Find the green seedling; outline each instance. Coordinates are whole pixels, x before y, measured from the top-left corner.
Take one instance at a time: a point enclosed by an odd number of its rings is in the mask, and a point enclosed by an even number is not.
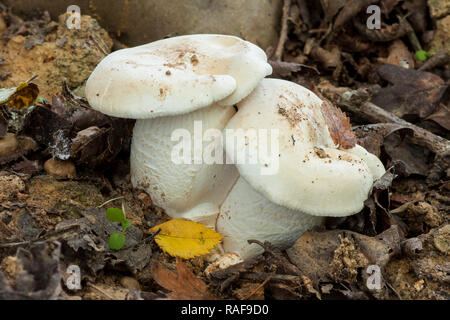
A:
[[[122,233],[114,233],[110,235],[108,243],[111,250],[118,250],[122,249],[125,243],[125,232],[131,225],[130,221],[126,219],[125,212],[123,204],[122,205],[122,209],[116,208],[111,208],[107,209],[106,214],[107,219],[112,222],[116,222],[121,223],[122,227]]]
[[[432,50],[428,52],[424,50],[419,50],[415,52],[415,55],[416,59],[422,62],[426,61],[428,59],[434,55],[437,51],[436,50]]]

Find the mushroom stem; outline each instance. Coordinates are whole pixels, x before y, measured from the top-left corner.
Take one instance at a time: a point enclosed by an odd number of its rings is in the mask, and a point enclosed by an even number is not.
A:
[[[256,239],[262,241],[268,241],[272,244],[283,248],[287,248],[293,245],[297,238],[306,231],[313,227],[321,224],[324,218],[310,215],[278,205],[268,200],[254,189],[240,176],[221,207],[216,226],[217,231],[224,236],[223,243],[224,250],[227,252],[234,252],[238,254],[244,259],[255,256],[263,252],[262,247],[256,244],[248,244],[247,239]]]
[[[134,130],[130,156],[131,178],[133,186],[144,189],[151,197],[154,203],[165,210],[167,214],[173,218],[185,218],[213,226],[221,204],[237,178],[238,174],[235,166],[218,163],[208,164],[206,158],[217,145],[222,151],[221,140],[206,138],[209,129],[218,129],[214,132],[221,132],[235,112],[233,106],[225,107],[214,105],[192,112],[176,116],[169,116],[150,119],[137,119]],[[187,163],[179,163],[183,155],[187,155],[193,162]],[[219,154],[218,159],[222,158],[222,163],[225,163],[225,156]]]

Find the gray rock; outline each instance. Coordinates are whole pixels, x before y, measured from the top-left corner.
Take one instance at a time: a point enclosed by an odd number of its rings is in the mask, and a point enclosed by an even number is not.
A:
[[[81,13],[90,15],[99,20],[100,25],[108,30],[120,36],[120,40],[130,46],[146,43],[160,39],[166,36],[200,33],[212,33],[229,34],[239,36],[260,46],[265,49],[269,46],[275,46],[277,40],[281,14],[282,0],[188,0],[172,0],[168,1],[154,0],[80,0],[75,3],[81,8]],[[38,9],[49,11],[53,19],[65,12],[68,6],[75,2],[70,0],[4,0],[3,3],[12,7],[15,12],[32,12]]]

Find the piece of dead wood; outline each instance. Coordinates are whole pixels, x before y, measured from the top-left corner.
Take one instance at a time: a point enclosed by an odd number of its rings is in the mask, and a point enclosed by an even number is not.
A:
[[[343,70],[343,63],[341,57],[341,52],[338,46],[334,45],[330,45],[325,49],[319,46],[314,46],[311,51],[311,55],[315,60],[319,62],[324,69],[333,70],[333,79],[337,81],[339,78]]]
[[[242,262],[231,266],[225,269],[219,270],[211,273],[210,277],[213,282],[220,283],[219,287],[219,291],[222,292],[228,288],[231,284],[239,278],[241,274],[250,270],[265,259],[260,255],[255,257],[248,259]]]
[[[381,147],[384,143],[386,137],[397,131],[401,130],[406,128],[404,126],[393,123],[378,123],[376,124],[370,124],[353,127],[353,129],[357,138],[357,142],[360,146],[364,147],[367,151],[379,157],[381,153]]]
[[[270,281],[280,282],[289,284],[293,284],[300,285],[302,281],[300,276],[284,274],[276,274],[264,272],[246,272],[242,273],[241,278],[242,279],[250,281],[257,282],[263,281],[270,277]]]
[[[423,71],[430,70],[436,67],[447,64],[450,60],[450,56],[447,52],[442,50],[443,51],[440,51],[435,54],[422,65],[418,70]]]
[[[405,19],[406,29],[408,30],[406,34],[412,46],[414,51],[418,51],[422,50],[422,47],[420,42],[414,30],[414,29],[409,22]],[[403,20],[403,18],[400,19]]]
[[[64,229],[56,231],[52,230],[48,232],[44,235],[40,236],[36,239],[26,241],[12,242],[4,243],[0,244],[0,248],[20,247],[26,247],[35,244],[42,243],[46,243],[60,240],[65,237],[67,236],[65,235],[72,233],[76,233],[80,229],[76,226],[71,226]]]
[[[429,171],[427,179],[430,181],[435,181],[439,179],[442,173],[448,169],[450,165],[450,141],[444,138],[434,134],[427,130],[410,123],[379,107],[369,101],[374,88],[366,88],[346,92],[342,94],[338,104],[345,109],[354,113],[362,117],[372,123],[393,123],[401,125],[405,128],[412,131],[411,141],[416,144],[427,148],[435,154],[434,161],[432,167]]]
[[[286,41],[288,32],[288,27],[287,23],[289,16],[289,12],[291,5],[291,0],[284,0],[284,2],[282,12],[281,29],[279,39],[273,58],[273,60],[277,61],[281,61],[284,50],[284,45]]]
[[[348,91],[342,94],[338,104],[345,109],[354,113],[362,117],[372,123],[394,123],[400,125],[413,131],[413,139],[416,144],[426,147],[433,152],[439,157],[446,157],[450,156],[450,141],[402,119],[389,112],[370,102],[371,94],[375,88],[365,88],[356,90]]]
[[[264,250],[263,256],[264,256],[266,264],[276,266],[277,272],[281,274],[293,275],[298,276],[302,276],[304,275],[301,271],[297,266],[293,264],[284,256],[282,251],[278,247],[274,246],[269,242],[265,242],[263,243],[257,240],[248,240],[249,245],[253,243],[260,245]]]

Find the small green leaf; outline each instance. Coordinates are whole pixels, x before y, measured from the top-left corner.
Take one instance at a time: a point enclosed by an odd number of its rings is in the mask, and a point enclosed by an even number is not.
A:
[[[417,60],[422,61],[422,62],[427,60],[428,59],[428,55],[426,51],[422,50],[419,50],[415,52],[415,56]]]
[[[43,97],[38,97],[37,99],[37,103],[38,102],[42,104],[45,104],[46,101],[45,100]]]
[[[126,220],[124,212],[121,209],[117,208],[109,208],[108,210],[107,208],[106,215],[107,219],[112,222],[118,222],[122,223]]]
[[[110,235],[108,243],[111,250],[119,250],[124,247],[125,242],[125,238],[124,234],[120,233],[114,233]]]
[[[131,226],[131,222],[129,220],[125,219],[124,223],[123,221],[122,224],[123,232],[127,232],[126,231],[128,228],[129,227]]]

